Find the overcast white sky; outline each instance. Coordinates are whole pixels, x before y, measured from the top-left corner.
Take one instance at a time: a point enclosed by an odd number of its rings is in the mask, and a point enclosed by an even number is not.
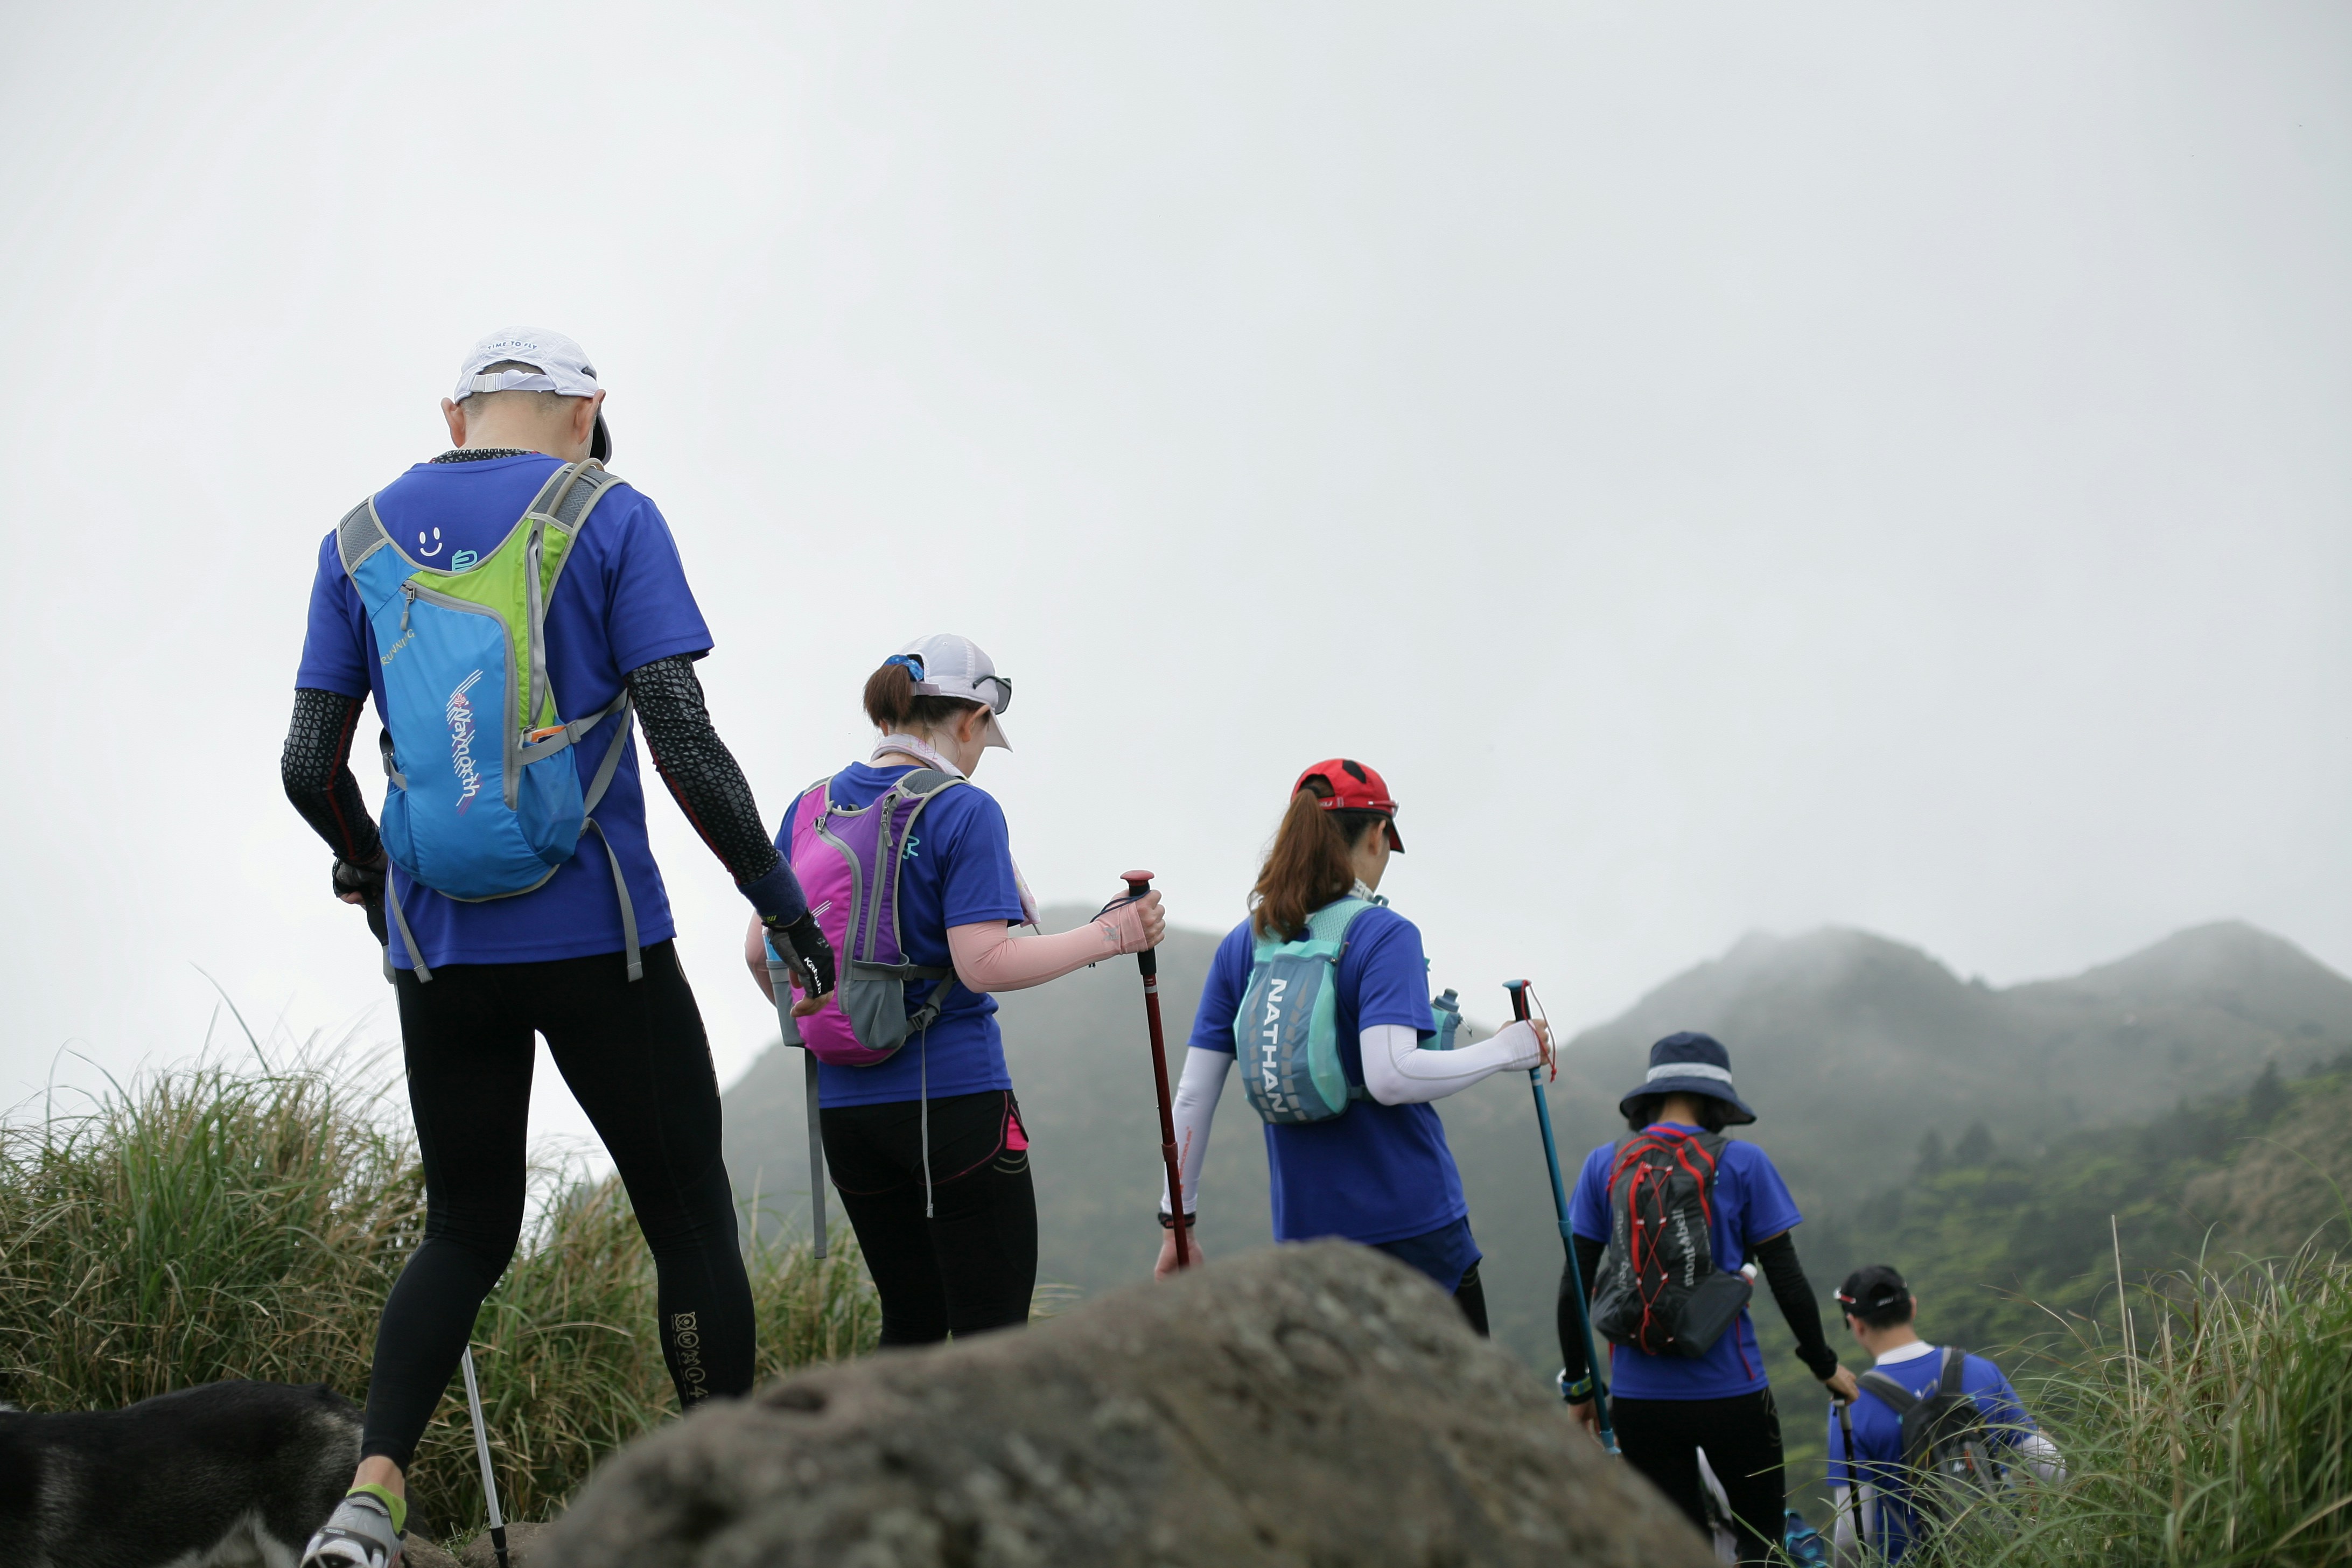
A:
[[[281,798],[276,770],[317,539],[350,504],[445,445],[436,406],[477,334],[514,322],[574,333],[606,376],[620,471],[666,510],[719,645],[703,668],[717,718],[768,807],[866,748],[856,690],[882,653],[920,631],[966,632],[1018,681],[1013,752],[986,762],[1029,878],[1046,899],[1100,899],[1131,863],[1159,870],[1179,921],[1230,923],[1296,770],[1343,752],[1388,773],[1411,848],[1387,889],[1424,930],[1438,975],[1494,1012],[1501,977],[1532,973],[1558,1017],[1590,1022],[1748,930],[1862,924],[1999,981],[2072,970],[2213,917],[2246,917],[2352,969],[2346,714],[2352,693],[2352,10],[2339,5],[53,5],[0,7],[0,483],[6,543],[0,1100],[194,1049],[220,984],[257,1019],[389,1039],[390,1001],[359,918],[325,898],[326,853]],[[732,965],[744,906],[665,799],[654,829],[724,1077],[749,1062],[772,1024]]]

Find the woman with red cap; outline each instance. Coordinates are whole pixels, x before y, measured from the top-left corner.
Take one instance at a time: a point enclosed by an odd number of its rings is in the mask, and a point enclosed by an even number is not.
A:
[[[1542,1023],[1515,1023],[1484,1042],[1449,1050],[1423,1048],[1435,1032],[1418,928],[1376,896],[1391,854],[1403,849],[1394,821],[1397,806],[1380,773],[1355,760],[1333,759],[1310,766],[1299,778],[1249,900],[1250,915],[1220,943],[1202,993],[1175,1102],[1183,1226],[1192,1227],[1212,1119],[1236,1054],[1235,1021],[1268,954],[1284,943],[1327,936],[1339,947],[1333,970],[1338,1066],[1345,1074],[1345,1097],[1335,1112],[1320,1106],[1305,1119],[1271,1114],[1255,1093],[1251,1101],[1265,1118],[1275,1236],[1285,1242],[1338,1236],[1378,1248],[1421,1270],[1454,1296],[1473,1327],[1486,1331],[1486,1309],[1461,1180],[1432,1103],[1503,1070],[1530,1068],[1549,1058],[1549,1037]],[[1172,1205],[1162,1196],[1160,1276],[1175,1268]]]

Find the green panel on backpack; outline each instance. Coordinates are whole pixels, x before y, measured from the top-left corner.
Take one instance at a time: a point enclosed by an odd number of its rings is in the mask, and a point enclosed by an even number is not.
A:
[[[506,626],[518,677],[516,728],[525,730],[561,722],[551,689],[545,693],[541,714],[535,720],[527,712],[530,667],[528,646],[530,622],[525,560],[529,549],[530,529],[519,524],[496,548],[463,572],[446,572],[421,565],[411,574],[417,586],[483,606],[495,612]],[[542,607],[553,590],[573,535],[551,524],[544,531],[541,552]]]

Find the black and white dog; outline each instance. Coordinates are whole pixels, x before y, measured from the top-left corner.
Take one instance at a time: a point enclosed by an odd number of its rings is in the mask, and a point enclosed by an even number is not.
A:
[[[0,1564],[18,1568],[294,1568],[308,1539],[345,1493],[358,1458],[362,1417],[357,1405],[324,1386],[231,1381],[180,1391],[110,1412],[29,1414],[0,1405]]]

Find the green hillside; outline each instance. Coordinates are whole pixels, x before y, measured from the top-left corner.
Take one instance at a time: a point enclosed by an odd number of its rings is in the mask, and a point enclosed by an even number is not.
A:
[[[1920,1331],[1928,1338],[1996,1354],[2017,1379],[2073,1361],[2085,1345],[2113,1342],[2117,1274],[2130,1283],[2206,1258],[2224,1270],[2239,1258],[2288,1255],[2310,1241],[2340,1248],[2347,1239],[2345,1194],[2352,1194],[2352,1052],[2296,1083],[2266,1068],[2245,1093],[2187,1100],[2144,1124],[2082,1131],[2037,1152],[2006,1145],[1980,1123],[1948,1150],[1931,1133],[1906,1179],[1805,1227],[1807,1265],[1825,1297],[1852,1268],[1884,1262],[1900,1268],[1921,1299]],[[1757,1320],[1775,1370],[1790,1450],[1801,1477],[1816,1478],[1827,1406],[1818,1386],[1800,1374],[1780,1379],[1789,1336],[1769,1308]],[[1857,1368],[1867,1363],[1846,1339],[1838,1345]]]

